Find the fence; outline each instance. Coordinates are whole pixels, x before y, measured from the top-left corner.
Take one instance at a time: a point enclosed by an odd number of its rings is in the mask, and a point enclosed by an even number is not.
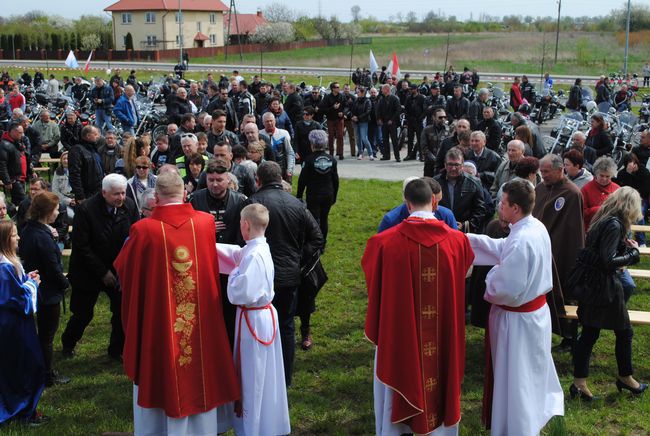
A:
[[[94,51],[93,60],[126,61],[147,61],[158,62],[164,60],[177,60],[179,49],[167,50],[106,50],[100,49]],[[307,48],[316,48],[337,45],[345,45],[350,43],[348,39],[328,40],[317,40],[264,45],[260,44],[241,44],[242,53],[258,53],[263,50],[267,52],[293,50]],[[69,50],[24,50],[16,49],[15,54],[15,59],[22,60],[61,61],[66,60]],[[207,48],[188,48],[184,50],[191,59],[197,57],[212,57],[224,54],[225,47],[211,47]],[[80,63],[89,57],[89,51],[73,50],[75,56]],[[14,59],[12,52],[0,50],[0,60],[7,60]],[[355,40],[355,44],[367,44],[372,42],[372,38],[360,38]],[[234,54],[238,53],[240,49],[238,45],[230,45],[228,49],[229,53]]]

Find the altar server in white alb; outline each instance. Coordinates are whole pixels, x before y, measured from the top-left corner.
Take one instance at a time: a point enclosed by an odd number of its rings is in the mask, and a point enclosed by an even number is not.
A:
[[[228,296],[231,303],[237,306],[234,357],[236,370],[241,380],[242,392],[242,401],[235,403],[232,423],[237,435],[283,435],[291,433],[281,344],[278,332],[278,315],[272,304],[274,294],[274,268],[269,246],[264,235],[269,221],[269,212],[262,204],[251,204],[242,209],[240,223],[241,233],[246,242],[245,247],[227,244],[217,244],[220,272],[229,274],[228,287]]]
[[[550,239],[545,226],[530,215],[536,199],[533,184],[523,179],[515,179],[503,185],[503,196],[499,206],[500,218],[510,223],[510,235],[504,239],[493,239],[483,235],[468,234],[475,257],[474,265],[495,265],[487,276],[484,298],[492,304],[489,319],[489,334],[486,338],[490,345],[492,368],[487,367],[484,397],[484,422],[491,428],[493,436],[510,435],[538,435],[553,415],[564,415],[564,398],[551,354],[551,318],[545,295],[552,289],[552,259]]]

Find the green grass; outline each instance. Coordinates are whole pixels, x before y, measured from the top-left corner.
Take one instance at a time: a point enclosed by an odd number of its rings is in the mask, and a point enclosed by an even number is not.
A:
[[[373,348],[363,335],[366,301],[366,293],[360,262],[367,238],[374,234],[381,215],[401,201],[401,183],[370,180],[342,180],[338,201],[330,216],[330,234],[324,263],[330,279],[318,298],[318,309],[313,318],[314,348],[308,352],[297,350],[293,385],[288,391],[293,433],[298,435],[317,434],[329,435],[374,434],[372,383]],[[113,363],[105,356],[109,330],[108,300],[103,295],[97,304],[95,317],[78,346],[76,358],[69,360],[61,360],[59,337],[55,343],[55,364],[61,372],[74,378],[70,384],[46,390],[39,407],[53,419],[48,425],[37,429],[28,429],[14,425],[2,429],[2,434],[64,435],[97,434],[108,431],[132,431],[132,393],[130,381],[123,375],[121,366]],[[650,433],[650,397],[633,398],[628,395],[619,395],[614,386],[616,371],[613,332],[603,330],[592,359],[589,384],[593,392],[604,397],[603,401],[592,405],[566,400],[566,417],[553,420],[542,432],[546,435],[637,435]],[[483,330],[468,326],[466,372],[463,384],[461,433],[469,435],[487,435],[480,424],[484,358],[483,349]],[[650,329],[638,326],[634,340],[633,359],[637,378],[642,381],[650,381]],[[630,308],[650,311],[650,281],[640,281],[638,293],[631,298]],[[572,367],[569,354],[554,355],[561,382],[566,392],[572,380]],[[650,261],[645,260],[640,267],[650,269]],[[69,313],[64,316],[60,332],[69,318]]]

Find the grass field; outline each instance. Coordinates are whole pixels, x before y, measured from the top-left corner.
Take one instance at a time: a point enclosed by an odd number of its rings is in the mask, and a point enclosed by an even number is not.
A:
[[[554,74],[598,75],[623,70],[624,48],[617,41],[614,34],[569,32],[560,34],[557,65],[553,65],[555,52],[555,35],[529,32],[511,33],[450,34],[447,65],[454,65],[458,71],[467,66],[485,72],[498,72],[539,74],[542,68],[542,60],[544,56],[544,69]],[[417,70],[443,71],[447,52],[447,34],[421,35],[372,35],[372,44],[355,45],[353,52],[353,67],[369,67],[369,49],[373,51],[379,65],[387,65],[393,52],[397,53],[402,71]],[[298,66],[350,67],[351,46],[326,47],[265,53],[264,65]],[[241,61],[238,54],[230,55],[227,60],[222,56],[192,59],[192,63],[260,64],[260,53],[248,53]],[[647,61],[648,44],[641,44],[630,49],[629,71],[640,73],[642,65]],[[236,46],[231,53],[236,53]]]
[[[400,183],[360,180],[342,180],[338,201],[330,216],[330,231],[328,248],[323,260],[330,279],[318,298],[318,311],[313,315],[314,347],[310,352],[297,351],[293,386],[288,390],[293,434],[364,435],[374,434],[372,387],[373,348],[363,335],[366,301],[365,285],[359,263],[368,237],[375,233],[377,224],[384,213],[401,201]],[[97,306],[95,318],[77,348],[78,354],[73,360],[61,360],[59,337],[55,343],[55,364],[61,372],[74,378],[71,383],[46,390],[41,402],[41,409],[53,418],[49,425],[36,429],[28,429],[14,425],[1,429],[0,433],[10,435],[88,435],[111,431],[132,431],[131,398],[131,384],[123,374],[121,366],[105,357],[109,328],[108,300],[102,296]],[[650,397],[633,398],[628,395],[619,395],[614,386],[616,372],[613,332],[603,331],[592,358],[590,384],[593,393],[604,397],[603,401],[590,405],[567,399],[566,418],[553,420],[542,433],[556,435],[640,435],[650,433]],[[487,434],[480,424],[483,372],[483,330],[468,326],[466,372],[463,385],[461,433],[467,435]],[[636,331],[633,354],[637,378],[642,381],[650,381],[650,328],[640,326]],[[637,294],[631,298],[630,308],[650,311],[650,282],[640,281]],[[572,380],[570,355],[554,355],[561,382],[566,392]],[[70,314],[65,314],[61,331]],[[650,268],[650,262],[646,261],[642,267]]]

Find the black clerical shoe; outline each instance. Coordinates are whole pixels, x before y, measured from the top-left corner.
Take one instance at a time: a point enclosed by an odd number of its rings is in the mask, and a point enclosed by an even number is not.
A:
[[[35,411],[33,416],[27,421],[27,425],[31,427],[38,427],[47,423],[52,419],[48,416],[44,415],[39,411]]]
[[[616,386],[619,392],[619,394],[623,390],[627,390],[631,392],[631,393],[635,395],[639,395],[646,391],[648,388],[648,384],[644,383],[639,383],[639,387],[638,388],[634,388],[617,379],[616,382]]]

